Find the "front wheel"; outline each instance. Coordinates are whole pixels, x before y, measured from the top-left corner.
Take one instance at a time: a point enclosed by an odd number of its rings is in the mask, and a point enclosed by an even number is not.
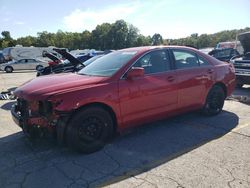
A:
[[[73,148],[81,152],[86,153],[91,153],[100,150],[105,144],[108,140],[113,134],[114,130],[114,124],[109,112],[101,108],[97,107],[90,107],[85,109],[84,109],[79,112],[73,117],[68,126],[66,130],[66,140],[68,145]]]
[[[6,73],[10,73],[13,72],[13,68],[11,66],[7,66],[6,68],[5,66],[5,71]]]
[[[219,114],[221,112],[224,105],[225,95],[224,90],[219,86],[216,85],[212,87],[212,88],[209,92],[207,96],[205,104],[202,110],[203,114],[210,116]]]

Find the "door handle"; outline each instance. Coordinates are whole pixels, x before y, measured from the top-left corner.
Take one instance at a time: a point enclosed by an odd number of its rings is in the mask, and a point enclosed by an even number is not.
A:
[[[214,72],[214,70],[213,69],[209,69],[206,71],[210,74]]]
[[[167,79],[170,83],[171,82],[175,80],[174,76],[168,76]]]

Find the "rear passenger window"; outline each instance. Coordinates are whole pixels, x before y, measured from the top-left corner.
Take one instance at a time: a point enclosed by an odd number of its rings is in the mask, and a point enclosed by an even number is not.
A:
[[[172,49],[174,55],[176,68],[179,69],[183,69],[195,67],[199,67],[199,62],[197,58],[196,54],[193,53],[188,51],[182,50],[173,49],[173,51]]]

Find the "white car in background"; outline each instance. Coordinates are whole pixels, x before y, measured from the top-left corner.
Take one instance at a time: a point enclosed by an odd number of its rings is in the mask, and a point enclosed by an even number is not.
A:
[[[17,61],[10,61],[6,63],[0,65],[0,70],[4,71],[8,73],[10,73],[14,71],[15,70],[38,70],[48,65],[48,62],[36,59],[21,59]]]

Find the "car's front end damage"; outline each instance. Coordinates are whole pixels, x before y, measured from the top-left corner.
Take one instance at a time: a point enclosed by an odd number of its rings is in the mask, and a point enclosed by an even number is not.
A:
[[[11,112],[14,122],[18,125],[23,129],[24,133],[32,137],[35,137],[42,136],[48,133],[54,134],[58,123],[60,118],[65,118],[65,114],[61,114],[55,110],[55,108],[57,104],[50,101],[45,100],[43,101],[29,101],[22,98],[18,98],[16,104],[12,106]]]
[[[39,77],[29,81],[25,83],[14,91],[13,93],[16,98],[16,104],[13,105],[11,111],[12,117],[15,123],[23,129],[24,133],[32,137],[37,137],[47,135],[47,133],[51,133],[52,135],[56,135],[60,142],[62,141],[62,137],[65,126],[71,114],[77,107],[79,100],[83,98],[86,88],[90,88],[93,86],[95,86],[105,78],[101,77],[92,77],[71,73],[64,74]]]

